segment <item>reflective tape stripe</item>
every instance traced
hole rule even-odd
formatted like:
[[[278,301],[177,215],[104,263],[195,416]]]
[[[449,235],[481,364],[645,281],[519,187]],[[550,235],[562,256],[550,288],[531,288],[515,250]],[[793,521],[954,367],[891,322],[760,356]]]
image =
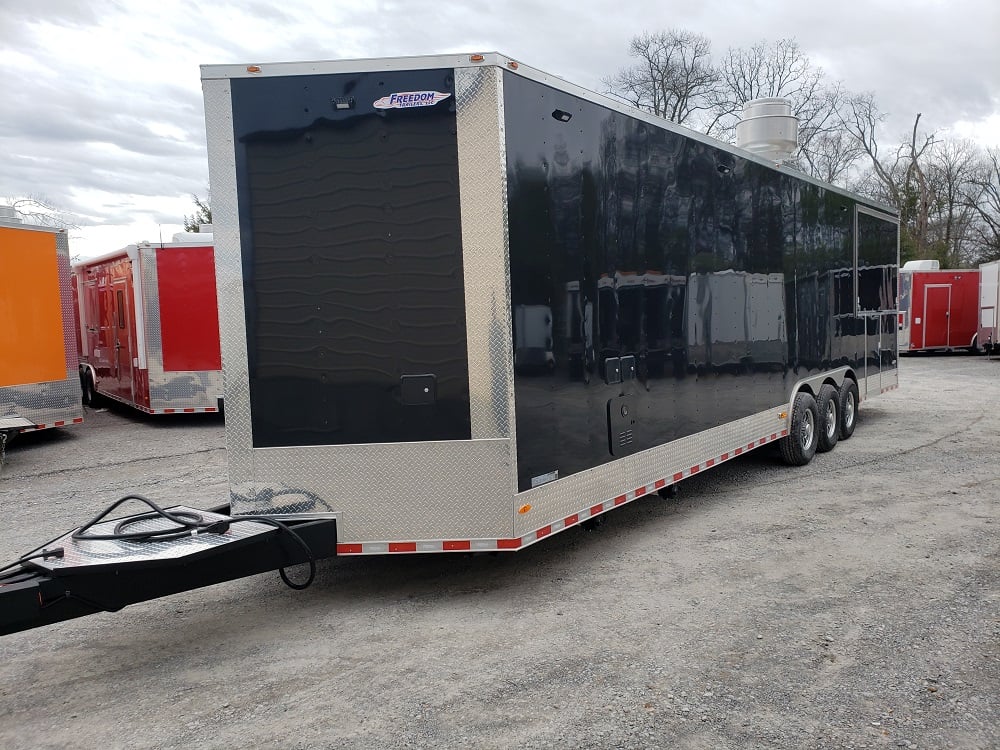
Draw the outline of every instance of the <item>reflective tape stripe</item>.
[[[517,538],[498,539],[442,540],[342,543],[337,544],[337,555],[371,555],[375,554],[461,551],[490,551],[519,550],[566,528],[570,528],[622,505],[666,487],[670,481],[674,483],[761,446],[787,436],[789,430],[783,429],[743,446],[738,446],[714,458],[710,458],[684,471],[673,473],[671,480],[662,478],[567,516]]]

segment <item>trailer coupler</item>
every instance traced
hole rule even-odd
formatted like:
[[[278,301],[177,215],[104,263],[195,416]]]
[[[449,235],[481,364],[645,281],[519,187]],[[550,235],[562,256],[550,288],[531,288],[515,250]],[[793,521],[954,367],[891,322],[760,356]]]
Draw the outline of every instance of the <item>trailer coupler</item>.
[[[315,560],[336,555],[336,521],[332,519],[286,522],[259,516],[229,516],[225,507],[212,512],[180,506],[163,509],[137,496],[125,497],[91,522],[44,545],[0,570],[0,636],[99,612],[113,612],[131,604],[278,569],[284,581],[294,588],[305,588],[314,576]],[[142,499],[157,510],[107,521],[102,518],[126,499]],[[286,567],[309,564],[308,580],[298,584],[284,572]]]

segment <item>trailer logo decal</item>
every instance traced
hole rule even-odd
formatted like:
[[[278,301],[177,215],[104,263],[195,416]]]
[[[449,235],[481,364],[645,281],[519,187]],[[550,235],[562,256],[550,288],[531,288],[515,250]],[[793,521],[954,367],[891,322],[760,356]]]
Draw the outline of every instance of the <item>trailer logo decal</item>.
[[[406,108],[432,106],[452,95],[448,92],[426,91],[395,92],[375,101],[372,105],[377,109]]]

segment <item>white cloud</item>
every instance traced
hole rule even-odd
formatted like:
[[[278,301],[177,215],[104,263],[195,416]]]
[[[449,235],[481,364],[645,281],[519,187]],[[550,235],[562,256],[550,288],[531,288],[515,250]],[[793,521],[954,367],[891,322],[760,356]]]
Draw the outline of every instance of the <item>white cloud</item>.
[[[889,116],[886,138],[904,134],[919,111],[926,125],[997,145],[1000,114],[1000,5],[993,0],[917,0],[904,6],[896,0],[842,0],[834,5],[776,0],[737,4],[727,0],[657,4],[637,0],[509,1],[498,5],[440,0],[287,0],[279,5],[261,0],[207,3],[173,0],[150,3],[133,0],[47,0],[44,13],[26,2],[5,2],[0,27],[0,99],[5,104],[0,124],[0,195],[43,195],[62,208],[81,215],[83,228],[72,239],[74,253],[97,254],[140,239],[155,239],[161,224],[176,232],[184,214],[193,212],[190,193],[206,194],[207,168],[199,64],[391,56],[497,50],[590,89],[600,90],[601,79],[626,64],[629,37],[646,30],[683,28],[707,35],[719,56],[730,46],[745,46],[763,39],[796,38],[803,50],[852,91],[871,90]]]

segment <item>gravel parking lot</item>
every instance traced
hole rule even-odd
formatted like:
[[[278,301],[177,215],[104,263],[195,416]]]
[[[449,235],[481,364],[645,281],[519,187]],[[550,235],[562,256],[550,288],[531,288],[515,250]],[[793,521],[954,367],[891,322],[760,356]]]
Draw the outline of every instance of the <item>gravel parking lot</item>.
[[[210,748],[510,748],[1000,748],[1000,469],[1000,361],[952,355],[903,359],[900,390],[863,403],[855,436],[800,470],[782,466],[772,450],[760,450],[686,481],[678,499],[645,498],[613,512],[598,530],[571,529],[516,554],[324,560],[312,588],[294,593],[271,573],[0,638],[0,748]],[[87,413],[84,426],[23,437],[10,446],[0,476],[0,557],[4,562],[81,523],[126,492],[137,491],[161,502],[209,507],[226,502],[227,482],[222,419],[209,414],[158,420],[114,407]]]

